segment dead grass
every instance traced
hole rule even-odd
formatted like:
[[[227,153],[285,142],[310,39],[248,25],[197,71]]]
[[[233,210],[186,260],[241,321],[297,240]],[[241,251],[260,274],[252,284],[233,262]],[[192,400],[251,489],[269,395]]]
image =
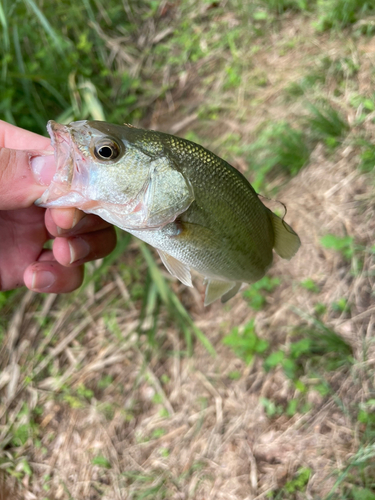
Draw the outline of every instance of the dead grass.
[[[140,304],[132,301],[116,266],[110,268],[106,283],[98,290],[91,284],[73,299],[25,293],[8,326],[0,356],[0,466],[13,493],[0,492],[0,498],[41,499],[139,500],[144,499],[260,500],[283,487],[302,466],[313,471],[304,494],[296,492],[293,498],[322,499],[333,489],[336,471],[342,470],[361,445],[361,430],[356,419],[356,407],[373,395],[374,334],[375,308],[373,304],[374,262],[372,253],[364,253],[362,271],[353,275],[350,264],[337,252],[323,248],[319,239],[326,234],[351,235],[362,247],[372,247],[375,228],[372,175],[361,175],[357,170],[358,154],[350,138],[332,155],[321,143],[315,148],[309,165],[284,187],[277,197],[288,206],[287,220],[301,236],[302,248],[291,262],[277,260],[269,274],[282,277],[282,284],[268,296],[266,308],[254,314],[240,294],[224,307],[218,302],[204,310],[201,297],[202,285],[197,283],[198,290],[190,290],[175,282],[172,286],[217,351],[217,357],[210,356],[198,342],[191,357],[186,357],[183,336],[165,311],[160,314],[155,346],[150,345],[145,324],[139,329]],[[349,97],[355,83],[361,92],[369,92],[374,64],[373,47],[369,38],[355,45],[325,34],[317,38],[308,22],[292,15],[267,41],[263,40],[243,83],[237,90],[221,93],[221,72],[207,88],[197,76],[198,63],[183,75],[166,101],[157,100],[148,121],[152,127],[182,133],[189,128],[219,149],[226,136],[236,131],[244,143],[252,139],[263,120],[294,117],[302,109],[299,102],[289,105],[283,98],[283,89],[301,77],[324,53],[338,58],[351,52],[360,65],[356,81],[347,80],[339,105],[350,114]],[[260,358],[247,366],[220,342],[224,334],[255,317],[257,334],[277,347],[289,344],[292,329],[307,322],[296,310],[312,315],[318,301],[328,306],[320,320],[343,336],[353,349],[355,361],[351,369],[341,369],[326,375],[335,392],[324,397],[312,386],[306,395],[310,410],[268,417],[260,398],[267,398],[283,406],[299,393],[280,368],[265,373]],[[218,97],[225,112],[212,124],[198,118],[198,107],[212,104]],[[254,73],[268,76],[266,86],[250,87],[250,102],[246,82]],[[350,313],[336,313],[329,305],[343,297],[351,304]],[[310,277],[320,286],[320,292],[314,295],[299,284]],[[120,262],[133,266],[134,246]],[[206,69],[221,67],[215,59],[206,59]],[[117,57],[122,41],[113,40],[113,57]],[[370,120],[362,126],[371,135],[373,128]],[[242,167],[245,161],[239,154],[236,161]],[[240,374],[237,381],[230,377],[235,370]],[[325,95],[331,98],[329,83]],[[130,63],[123,56],[120,64]],[[33,472],[30,476],[25,461]]]

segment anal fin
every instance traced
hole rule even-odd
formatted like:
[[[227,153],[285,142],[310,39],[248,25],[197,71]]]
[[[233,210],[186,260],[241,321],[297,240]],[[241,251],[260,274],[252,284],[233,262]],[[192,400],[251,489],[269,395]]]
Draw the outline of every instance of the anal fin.
[[[207,306],[221,297],[223,302],[227,301],[237,292],[241,284],[233,281],[226,281],[210,279],[209,278],[206,288],[204,305]],[[232,294],[232,289],[234,291]]]
[[[178,279],[185,285],[190,287],[194,286],[192,284],[190,271],[188,267],[180,261],[159,249],[157,250],[163,263],[169,272]]]
[[[234,286],[226,293],[221,297],[221,302],[224,303],[226,302],[236,295],[240,288],[242,284],[242,282],[236,282]]]

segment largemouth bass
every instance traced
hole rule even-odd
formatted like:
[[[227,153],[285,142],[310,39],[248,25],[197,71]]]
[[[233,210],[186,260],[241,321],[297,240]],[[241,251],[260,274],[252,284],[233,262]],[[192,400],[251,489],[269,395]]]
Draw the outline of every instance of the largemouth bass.
[[[225,161],[206,149],[190,141],[160,132],[140,129],[127,125],[121,126],[98,121],[77,121],[65,126],[50,120],[47,127],[55,152],[57,171],[49,187],[36,203],[43,207],[75,207],[97,215],[155,247],[169,272],[187,286],[192,286],[190,270],[196,270],[206,280],[205,306],[221,297],[224,303],[236,294],[242,283],[252,283],[263,277],[273,260],[273,249],[283,258],[290,259],[300,247],[299,237],[287,223],[272,212],[262,203],[254,189],[243,175]]]

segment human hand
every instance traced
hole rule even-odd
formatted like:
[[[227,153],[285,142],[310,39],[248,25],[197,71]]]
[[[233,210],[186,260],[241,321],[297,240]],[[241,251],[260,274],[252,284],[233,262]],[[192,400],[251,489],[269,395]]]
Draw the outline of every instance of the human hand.
[[[34,206],[34,201],[41,196],[52,178],[56,169],[53,155],[43,155],[48,151],[52,151],[49,139],[6,123],[0,120],[0,290],[8,290],[25,285],[30,289],[38,292],[61,293],[73,291],[81,285],[83,278],[83,264],[88,261],[104,257],[114,249],[116,242],[116,235],[113,227],[95,215],[87,215],[76,209],[46,209]],[[54,238],[52,250],[43,249],[46,242]]]

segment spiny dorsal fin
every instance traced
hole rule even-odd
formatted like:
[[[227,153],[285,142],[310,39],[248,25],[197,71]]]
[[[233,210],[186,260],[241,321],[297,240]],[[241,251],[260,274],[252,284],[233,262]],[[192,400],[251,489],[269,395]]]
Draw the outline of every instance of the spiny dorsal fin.
[[[157,250],[163,263],[167,269],[171,274],[177,278],[185,285],[190,287],[194,286],[192,284],[190,271],[188,267],[184,264],[168,254],[158,249]]]
[[[295,254],[299,248],[301,244],[300,240],[298,236],[290,226],[282,219],[272,212],[270,211],[275,240],[274,241],[274,248],[277,254],[281,257],[287,259],[291,259]]]

